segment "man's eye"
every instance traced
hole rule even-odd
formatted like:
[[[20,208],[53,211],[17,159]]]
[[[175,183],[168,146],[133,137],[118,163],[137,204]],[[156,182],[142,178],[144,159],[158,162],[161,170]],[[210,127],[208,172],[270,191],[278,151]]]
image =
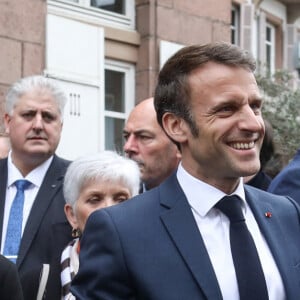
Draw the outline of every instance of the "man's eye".
[[[261,103],[254,103],[250,105],[251,109],[255,112],[260,112],[261,110]]]
[[[44,113],[42,116],[44,121],[47,122],[51,122],[57,118],[53,115],[48,113]]]
[[[35,113],[31,112],[25,112],[27,113],[23,113],[22,116],[22,117],[26,119],[30,119],[34,117],[35,115]]]
[[[219,109],[221,110],[218,111],[223,112],[229,112],[234,111],[234,107],[232,106],[225,106]]]
[[[142,140],[152,139],[151,138],[151,137],[144,135],[142,135],[138,137]]]

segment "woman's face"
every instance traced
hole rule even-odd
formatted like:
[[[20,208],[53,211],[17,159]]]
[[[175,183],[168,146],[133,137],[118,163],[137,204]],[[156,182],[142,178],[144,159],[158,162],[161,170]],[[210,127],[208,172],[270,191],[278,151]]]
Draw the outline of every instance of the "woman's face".
[[[122,202],[128,199],[132,196],[129,189],[125,185],[120,182],[116,182],[104,181],[100,180],[98,181],[93,180],[89,181],[81,188],[80,193],[75,205],[75,210],[68,204],[65,205],[65,211],[68,219],[73,228],[80,229],[81,232],[83,232],[86,222],[90,214],[96,210],[117,204]]]

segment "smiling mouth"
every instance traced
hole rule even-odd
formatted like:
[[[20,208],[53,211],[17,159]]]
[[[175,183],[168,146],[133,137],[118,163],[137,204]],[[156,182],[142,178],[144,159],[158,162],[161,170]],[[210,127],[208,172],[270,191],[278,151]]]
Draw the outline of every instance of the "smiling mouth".
[[[231,143],[230,146],[231,147],[238,150],[248,150],[254,148],[255,144],[255,143],[256,142],[252,141],[247,143],[245,142],[241,142]]]

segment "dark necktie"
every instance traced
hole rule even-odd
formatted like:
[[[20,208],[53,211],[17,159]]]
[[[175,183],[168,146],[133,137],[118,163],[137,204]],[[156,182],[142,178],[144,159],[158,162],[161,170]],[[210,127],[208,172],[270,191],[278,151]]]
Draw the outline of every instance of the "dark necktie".
[[[17,189],[17,192],[12,204],[9,217],[4,248],[3,254],[10,260],[15,263],[17,258],[20,244],[22,232],[23,211],[24,199],[24,190],[28,188],[31,183],[27,180],[18,180],[14,183]]]
[[[230,240],[232,256],[237,278],[240,297],[240,300],[268,300],[268,293],[265,278],[254,241],[247,227],[241,207],[241,200],[238,196],[232,195],[234,196],[225,196],[214,206],[222,211],[230,220]]]

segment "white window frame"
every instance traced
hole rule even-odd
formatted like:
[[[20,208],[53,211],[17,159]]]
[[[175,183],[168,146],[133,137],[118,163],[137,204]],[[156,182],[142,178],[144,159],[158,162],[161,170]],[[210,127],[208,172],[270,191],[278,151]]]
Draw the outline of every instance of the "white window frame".
[[[135,65],[126,63],[115,60],[106,59],[104,66],[104,71],[109,70],[120,72],[124,74],[124,112],[118,112],[105,110],[105,101],[102,102],[100,108],[102,115],[101,121],[102,123],[100,127],[102,131],[100,136],[104,138],[101,142],[101,145],[103,145],[103,151],[106,143],[105,128],[105,118],[108,117],[112,118],[121,119],[125,122],[129,114],[133,108],[135,104]],[[104,97],[105,100],[105,94]]]
[[[89,17],[94,18],[99,22],[105,25],[113,26],[118,27],[125,29],[135,29],[135,0],[125,0],[125,14],[120,14],[108,11],[108,10],[101,9],[91,6],[91,0],[79,0],[76,2],[73,0],[47,0],[48,6],[58,9],[64,9],[70,13],[75,14],[80,13]]]
[[[235,16],[233,17],[234,21],[234,25],[232,22],[232,19],[231,22],[231,27],[230,25],[231,31],[231,42],[236,45],[240,45],[240,10],[238,6],[234,5],[233,5],[231,9],[231,13]]]
[[[270,40],[267,40],[267,35],[266,33],[265,40],[265,44],[266,62],[266,66],[268,69],[269,74],[271,75],[275,73],[275,54],[276,42],[275,37],[276,29],[274,25],[268,22],[267,21],[265,30],[269,29],[271,34],[270,35]],[[268,62],[267,52],[267,48],[270,48],[270,59]]]

